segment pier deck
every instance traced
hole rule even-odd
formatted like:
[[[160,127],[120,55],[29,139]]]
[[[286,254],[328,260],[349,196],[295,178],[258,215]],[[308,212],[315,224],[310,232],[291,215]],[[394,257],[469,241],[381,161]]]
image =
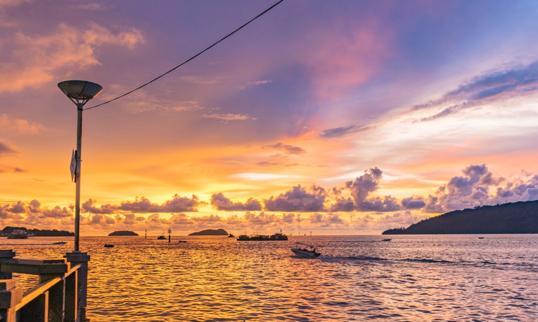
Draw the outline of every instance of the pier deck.
[[[66,253],[66,259],[48,260],[16,259],[14,250],[0,250],[0,321],[15,322],[72,322],[85,321],[87,288],[87,263],[90,257],[84,253]],[[39,275],[39,284],[24,295],[13,278],[13,273]]]

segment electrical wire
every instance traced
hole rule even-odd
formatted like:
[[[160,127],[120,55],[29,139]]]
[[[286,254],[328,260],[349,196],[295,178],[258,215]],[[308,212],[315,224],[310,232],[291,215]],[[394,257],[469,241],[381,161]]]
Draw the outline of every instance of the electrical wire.
[[[285,0],[280,0],[275,3],[246,22],[229,33],[219,39],[204,49],[198,52],[189,58],[165,72],[146,82],[122,94],[111,99],[93,106],[84,109],[87,110],[94,109],[113,102],[133,93],[145,87],[169,74],[200,56],[244,28],[248,25],[264,15],[283,2]]]

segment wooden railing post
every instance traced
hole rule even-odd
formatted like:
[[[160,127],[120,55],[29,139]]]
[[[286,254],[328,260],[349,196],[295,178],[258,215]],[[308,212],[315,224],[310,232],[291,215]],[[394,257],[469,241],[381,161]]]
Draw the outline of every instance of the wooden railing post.
[[[78,281],[78,270],[71,274],[72,275],[67,276],[64,282],[65,283],[64,290],[64,300],[65,298],[64,307],[64,322],[73,322],[77,321],[78,317],[78,287],[77,289]]]
[[[62,277],[62,281],[50,288],[49,293],[49,322],[64,322],[65,318],[65,279]]]
[[[2,271],[2,263],[12,260],[15,256],[15,252],[11,250],[0,250],[0,321],[15,322],[16,320],[16,316],[15,305],[21,301],[22,297],[22,289],[16,287],[15,281],[12,278],[12,273]]]
[[[0,279],[11,279],[12,277],[12,273],[10,272],[3,272],[1,268],[2,263],[8,262],[14,258],[16,254],[13,250],[0,250]]]
[[[43,283],[56,277],[61,277],[62,281],[54,286],[48,291],[46,293],[45,306],[46,322],[63,322],[65,314],[65,288],[64,273],[55,272],[55,273],[39,274],[39,282]]]
[[[66,258],[73,266],[80,265],[80,267],[77,272],[77,320],[75,321],[82,322],[86,321],[87,291],[88,264],[90,257],[87,253],[77,252],[66,253]]]
[[[22,294],[22,289],[16,287],[15,281],[11,279],[7,279],[3,280],[0,280],[0,321],[15,322],[16,320],[16,314],[15,305],[21,301],[23,293]]]

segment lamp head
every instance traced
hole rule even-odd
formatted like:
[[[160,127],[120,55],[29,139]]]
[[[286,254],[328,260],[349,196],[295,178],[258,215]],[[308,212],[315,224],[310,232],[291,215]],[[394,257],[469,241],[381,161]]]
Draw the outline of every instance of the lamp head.
[[[58,83],[58,86],[63,93],[73,102],[78,105],[83,105],[91,99],[96,95],[102,90],[102,86],[98,84],[89,81],[79,80],[69,80]]]

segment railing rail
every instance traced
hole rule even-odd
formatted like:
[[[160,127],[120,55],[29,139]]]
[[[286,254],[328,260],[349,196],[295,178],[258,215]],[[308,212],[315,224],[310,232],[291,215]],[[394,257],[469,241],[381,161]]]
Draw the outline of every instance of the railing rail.
[[[61,260],[28,260],[15,258],[15,252],[0,250],[0,321],[13,322],[85,322],[86,288],[87,261],[89,257],[83,253],[70,253],[66,256],[69,261]],[[38,275],[41,282],[27,293],[23,295],[21,290],[12,278],[12,273],[17,273]]]
[[[46,282],[42,283],[28,293],[24,295],[18,303],[14,307],[15,312],[19,311],[29,304],[29,303],[50,290],[54,286],[63,281],[63,278],[58,277]]]

